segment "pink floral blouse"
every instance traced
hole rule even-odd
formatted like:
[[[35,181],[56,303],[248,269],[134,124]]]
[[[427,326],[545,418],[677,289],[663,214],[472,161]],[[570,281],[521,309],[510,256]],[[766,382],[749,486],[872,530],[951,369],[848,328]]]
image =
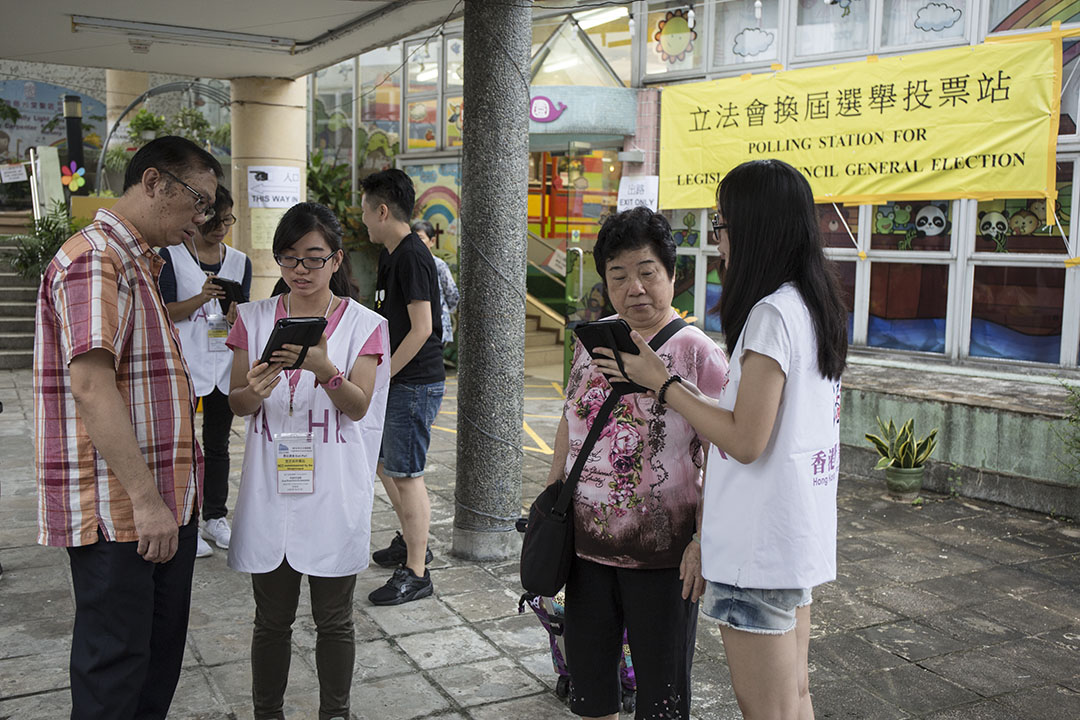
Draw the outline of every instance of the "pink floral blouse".
[[[623,396],[614,409],[586,464],[575,492],[575,541],[577,556],[598,563],[626,568],[651,569],[677,567],[695,529],[695,515],[701,488],[701,473],[705,442],[678,413],[639,393]],[[718,398],[729,368],[723,351],[697,327],[686,327],[670,339],[658,352],[671,371],[696,385],[705,394]],[[588,354],[577,341],[564,410],[569,429],[570,447],[564,470],[569,474],[592,423],[611,389],[603,375],[590,367]]]

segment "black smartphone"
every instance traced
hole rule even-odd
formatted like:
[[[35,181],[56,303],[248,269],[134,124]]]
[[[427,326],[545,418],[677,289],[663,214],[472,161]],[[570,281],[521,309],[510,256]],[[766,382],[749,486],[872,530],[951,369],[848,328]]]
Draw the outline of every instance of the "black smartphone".
[[[211,282],[222,288],[225,292],[225,297],[218,299],[224,313],[228,313],[233,302],[239,304],[245,302],[242,285],[240,283],[224,278],[214,276],[209,278]]]
[[[594,350],[598,347],[604,347],[620,353],[639,354],[639,350],[630,335],[631,329],[627,322],[620,318],[578,324],[574,329],[576,335],[590,355],[596,357]]]
[[[303,349],[295,364],[285,369],[292,370],[298,369],[302,363],[306,355],[307,348],[318,344],[327,325],[325,317],[293,317],[279,319],[276,324],[261,355],[260,362],[269,363],[273,352],[282,348],[284,344],[302,345]]]

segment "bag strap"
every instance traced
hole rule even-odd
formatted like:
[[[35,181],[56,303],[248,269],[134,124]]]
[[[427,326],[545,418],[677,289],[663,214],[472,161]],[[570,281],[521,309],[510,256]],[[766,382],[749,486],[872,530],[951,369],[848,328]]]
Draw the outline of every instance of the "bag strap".
[[[573,493],[587,459],[606,424],[610,415],[622,394],[613,389],[601,406],[579,451],[574,464],[562,486],[552,510],[553,514],[561,516],[566,514],[572,501]],[[650,341],[649,346],[656,353],[670,338],[688,325],[680,316],[671,321]],[[614,353],[621,371],[622,364],[618,353]]]
[[[649,343],[650,348],[657,353],[661,347],[674,335],[689,324],[681,317],[677,317],[673,319],[659,331]]]

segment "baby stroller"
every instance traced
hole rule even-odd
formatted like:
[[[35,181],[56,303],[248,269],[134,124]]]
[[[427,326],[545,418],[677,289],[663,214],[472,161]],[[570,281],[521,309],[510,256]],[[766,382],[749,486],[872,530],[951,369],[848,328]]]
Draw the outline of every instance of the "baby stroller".
[[[570,694],[570,678],[566,662],[563,641],[564,601],[561,591],[555,598],[545,597],[526,592],[519,598],[518,613],[524,612],[526,605],[534,612],[543,626],[548,631],[554,669],[558,677],[555,690],[557,697],[565,700]],[[622,691],[621,704],[623,711],[633,713],[636,706],[636,680],[626,634],[624,629],[623,646],[623,654],[619,668]]]

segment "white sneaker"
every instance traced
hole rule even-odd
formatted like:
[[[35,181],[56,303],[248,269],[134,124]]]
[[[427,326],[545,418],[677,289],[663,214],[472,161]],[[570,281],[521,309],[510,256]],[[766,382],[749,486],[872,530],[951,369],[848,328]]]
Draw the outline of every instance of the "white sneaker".
[[[199,535],[197,538],[197,544],[196,557],[201,558],[208,557],[213,555],[213,550],[209,544]]]
[[[217,547],[228,550],[231,538],[231,529],[225,517],[210,519],[204,523],[201,530],[201,535],[208,540],[213,540]]]

